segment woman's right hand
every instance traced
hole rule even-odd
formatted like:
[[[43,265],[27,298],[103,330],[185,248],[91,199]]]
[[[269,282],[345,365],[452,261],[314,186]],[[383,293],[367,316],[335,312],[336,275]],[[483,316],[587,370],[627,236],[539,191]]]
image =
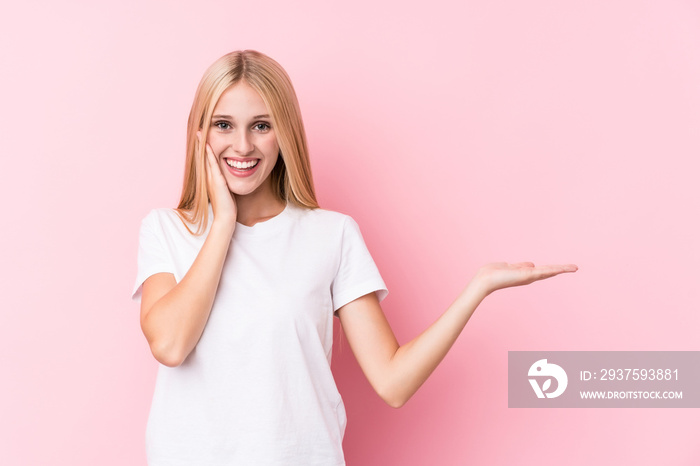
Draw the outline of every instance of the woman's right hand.
[[[237,218],[237,207],[234,196],[229,189],[225,178],[222,173],[221,169],[210,145],[207,143],[205,147],[205,152],[207,160],[207,189],[210,201],[211,201],[214,218],[217,222],[225,222],[235,227],[235,223]],[[197,135],[199,144],[203,144],[201,131],[197,131]]]
[[[548,265],[536,266],[531,262],[523,262],[511,264],[504,262],[485,264],[478,271],[472,281],[476,284],[485,297],[494,291],[505,288],[525,285],[564,273],[570,273],[575,272],[579,269],[575,264],[557,265]]]

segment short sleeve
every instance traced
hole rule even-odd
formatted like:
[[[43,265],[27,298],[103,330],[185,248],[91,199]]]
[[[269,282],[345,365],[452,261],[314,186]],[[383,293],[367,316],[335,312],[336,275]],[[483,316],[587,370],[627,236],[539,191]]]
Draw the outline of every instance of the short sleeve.
[[[344,305],[370,292],[376,291],[378,300],[382,301],[388,294],[388,290],[370,253],[364,241],[358,224],[351,217],[346,216],[343,227],[340,263],[337,273],[332,283],[332,299],[334,312]]]
[[[137,275],[132,294],[132,300],[140,302],[143,282],[152,275],[162,272],[167,272],[174,273],[174,268],[167,252],[164,246],[164,240],[161,236],[163,232],[158,223],[157,210],[154,209],[142,220],[140,228],[137,262]]]

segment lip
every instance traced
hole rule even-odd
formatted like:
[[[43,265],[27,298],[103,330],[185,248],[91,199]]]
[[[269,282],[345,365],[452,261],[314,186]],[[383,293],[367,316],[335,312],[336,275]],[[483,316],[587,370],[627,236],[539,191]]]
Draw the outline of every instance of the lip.
[[[234,161],[243,162],[248,162],[258,160],[258,162],[253,169],[244,171],[243,170],[239,170],[235,168],[230,166],[225,162],[225,165],[229,172],[235,176],[240,177],[248,177],[252,175],[256,172],[260,165],[260,159],[256,158],[245,158],[231,157],[227,157],[223,159],[225,160],[230,159]]]

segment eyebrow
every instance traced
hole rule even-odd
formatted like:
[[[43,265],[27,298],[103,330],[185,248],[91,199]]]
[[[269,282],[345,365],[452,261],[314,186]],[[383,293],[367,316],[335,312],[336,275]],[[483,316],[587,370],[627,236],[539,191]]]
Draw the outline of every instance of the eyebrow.
[[[212,118],[217,118],[234,120],[233,116],[227,115],[213,115]],[[270,118],[270,114],[264,114],[262,115],[257,115],[252,117],[252,119],[269,118]]]

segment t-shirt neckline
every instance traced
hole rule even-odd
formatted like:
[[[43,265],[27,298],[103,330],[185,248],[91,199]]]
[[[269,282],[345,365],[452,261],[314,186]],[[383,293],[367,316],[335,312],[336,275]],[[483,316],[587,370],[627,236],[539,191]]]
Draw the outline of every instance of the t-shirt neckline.
[[[252,226],[247,226],[237,221],[232,240],[238,237],[266,237],[277,232],[288,222],[292,208],[290,202],[287,202],[284,209],[280,213],[273,217],[264,221],[258,222]],[[213,219],[213,212],[211,204],[209,204],[209,213]]]

